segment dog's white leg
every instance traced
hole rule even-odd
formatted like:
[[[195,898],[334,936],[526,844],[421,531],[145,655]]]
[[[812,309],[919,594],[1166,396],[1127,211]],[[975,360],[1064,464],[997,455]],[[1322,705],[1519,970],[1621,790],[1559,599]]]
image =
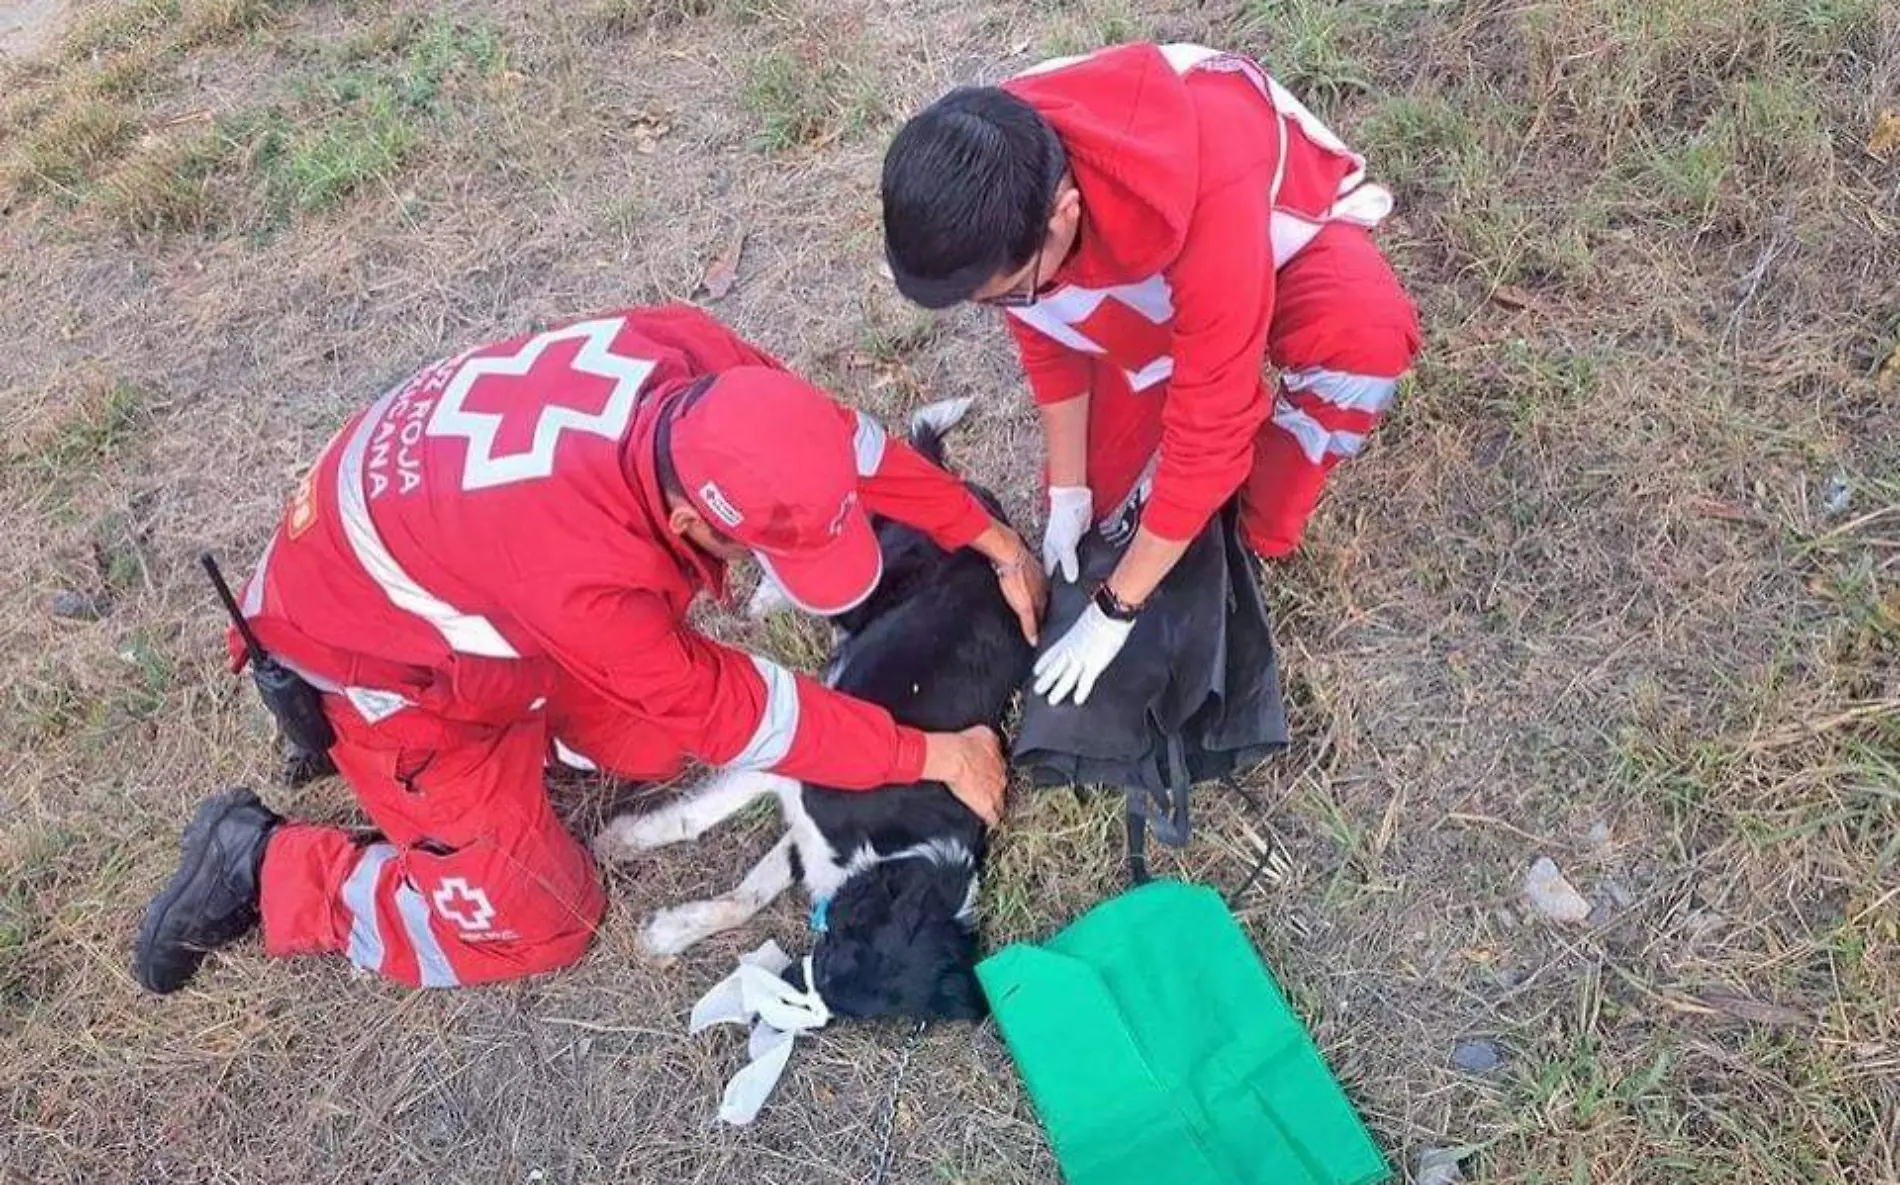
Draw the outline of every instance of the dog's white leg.
[[[675,956],[707,937],[745,924],[792,884],[792,837],[788,832],[771,849],[732,892],[717,898],[674,906],[656,912],[641,931],[640,946],[646,954],[658,957]]]
[[[683,794],[679,799],[647,814],[625,814],[613,820],[596,835],[593,846],[597,858],[609,862],[628,859],[641,852],[669,844],[697,838],[765,793],[783,796],[797,788],[798,782],[774,774],[756,771],[725,771]]]

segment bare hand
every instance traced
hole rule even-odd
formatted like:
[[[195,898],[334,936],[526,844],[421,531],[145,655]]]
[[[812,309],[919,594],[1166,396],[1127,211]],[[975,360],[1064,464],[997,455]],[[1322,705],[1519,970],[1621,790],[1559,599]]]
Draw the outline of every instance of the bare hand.
[[[926,747],[924,778],[944,783],[951,793],[990,827],[1000,822],[1006,789],[1007,773],[999,738],[989,727],[978,726],[955,733],[929,733],[925,735]]]
[[[972,545],[990,560],[995,571],[1005,600],[1017,616],[1025,639],[1033,646],[1039,644],[1039,624],[1047,605],[1048,583],[1046,572],[1040,569],[1020,535],[999,521],[994,522]]]
[[[1000,587],[1005,599],[1018,618],[1024,637],[1032,647],[1039,644],[1039,624],[1047,605],[1048,591],[1048,576],[1024,547],[1014,561],[996,567]]]

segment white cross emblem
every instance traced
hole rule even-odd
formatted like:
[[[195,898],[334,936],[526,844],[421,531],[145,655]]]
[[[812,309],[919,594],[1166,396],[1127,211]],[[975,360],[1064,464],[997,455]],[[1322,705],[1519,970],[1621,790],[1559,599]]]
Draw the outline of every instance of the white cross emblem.
[[[475,490],[546,477],[553,471],[555,449],[563,432],[572,430],[617,440],[630,422],[641,386],[655,367],[651,361],[615,354],[610,347],[625,324],[625,318],[606,318],[550,330],[527,340],[515,355],[473,358],[462,365],[446,388],[430,418],[427,431],[430,436],[460,436],[469,442],[461,488]],[[540,408],[529,450],[496,457],[494,444],[505,415],[467,409],[463,405],[479,381],[486,376],[525,377],[531,373],[545,351],[554,343],[579,340],[583,344],[567,370],[615,381],[613,390],[598,413],[550,403]]]
[[[431,897],[436,912],[466,932],[482,932],[490,928],[496,913],[484,889],[471,887],[465,878],[444,879]]]

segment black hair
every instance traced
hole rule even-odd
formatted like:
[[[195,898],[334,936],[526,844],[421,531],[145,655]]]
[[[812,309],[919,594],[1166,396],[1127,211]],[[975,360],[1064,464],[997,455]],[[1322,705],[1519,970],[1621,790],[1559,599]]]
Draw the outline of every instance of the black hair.
[[[671,438],[674,422],[709,392],[718,375],[704,375],[695,380],[672,399],[671,405],[664,409],[655,431],[655,467],[660,487],[665,495],[676,500],[687,501],[686,494],[672,457]]]
[[[1055,190],[1068,162],[1055,131],[1031,105],[997,87],[963,87],[950,92],[908,121],[893,139],[884,161],[881,186],[887,258],[899,289],[907,298],[930,309],[945,308],[964,300],[994,276],[1019,270],[1029,263],[1045,237]]]

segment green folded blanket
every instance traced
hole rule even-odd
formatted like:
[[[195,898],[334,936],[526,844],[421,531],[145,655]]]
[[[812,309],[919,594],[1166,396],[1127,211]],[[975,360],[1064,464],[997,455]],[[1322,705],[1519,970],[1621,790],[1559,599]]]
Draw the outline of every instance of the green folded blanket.
[[[979,964],[978,975],[1070,1185],[1374,1185],[1391,1173],[1303,1027],[1218,895],[1206,888],[1159,880],[1107,901],[1041,946],[1015,943]]]

